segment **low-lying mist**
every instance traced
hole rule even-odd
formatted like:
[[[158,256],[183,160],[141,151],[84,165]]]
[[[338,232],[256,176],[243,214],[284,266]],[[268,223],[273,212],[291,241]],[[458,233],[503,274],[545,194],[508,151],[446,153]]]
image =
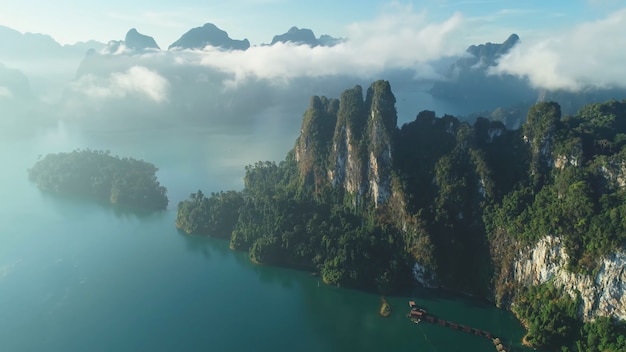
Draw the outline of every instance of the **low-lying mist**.
[[[377,78],[389,80],[397,100],[398,122],[409,122],[422,110],[435,110],[437,114],[464,115],[496,108],[499,103],[488,101],[483,105],[436,100],[426,92],[434,81],[449,80],[449,64],[464,53],[473,23],[460,14],[434,22],[423,12],[416,12],[410,7],[397,6],[374,20],[349,25],[347,41],[331,47],[313,47],[284,43],[267,46],[254,46],[244,51],[227,51],[209,47],[199,50],[120,50],[115,54],[96,48],[85,52],[89,44],[81,44],[70,49],[41,47],[38,55],[33,55],[32,47],[20,54],[18,48],[0,55],[0,133],[2,147],[13,151],[3,156],[35,161],[37,155],[80,148],[107,149],[119,155],[143,158],[160,166],[163,182],[172,192],[184,195],[205,183],[215,185],[214,190],[241,187],[244,165],[260,160],[282,160],[299,133],[302,116],[313,94],[337,98],[344,89],[358,84],[366,87]],[[555,89],[578,92],[588,89],[625,88],[620,75],[606,72],[623,72],[619,50],[622,39],[613,37],[614,45],[602,45],[594,37],[603,37],[624,27],[626,12],[620,11],[601,21],[587,23],[517,45],[509,54],[501,57],[489,73],[514,75],[526,79],[536,89]],[[551,64],[537,64],[538,59]]]

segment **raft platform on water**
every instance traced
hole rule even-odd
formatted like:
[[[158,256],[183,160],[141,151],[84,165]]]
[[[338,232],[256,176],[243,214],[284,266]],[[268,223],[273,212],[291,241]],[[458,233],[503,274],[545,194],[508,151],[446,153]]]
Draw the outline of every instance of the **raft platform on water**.
[[[457,330],[486,338],[492,341],[498,352],[507,352],[507,349],[503,345],[500,339],[489,332],[441,319],[429,313],[424,309],[417,306],[415,302],[411,300],[409,303],[410,311],[407,315],[408,318],[415,323],[426,322]]]

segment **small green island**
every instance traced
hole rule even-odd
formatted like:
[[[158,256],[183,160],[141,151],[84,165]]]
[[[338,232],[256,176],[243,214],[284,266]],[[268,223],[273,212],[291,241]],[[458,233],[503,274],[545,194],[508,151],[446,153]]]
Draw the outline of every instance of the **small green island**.
[[[148,162],[127,157],[112,156],[109,151],[87,149],[83,150],[78,149],[68,153],[49,154],[37,161],[33,167],[28,170],[29,179],[34,182],[43,191],[64,195],[84,197],[124,207],[153,210],[162,210],[168,206],[167,189],[158,182],[156,175],[158,168]]]

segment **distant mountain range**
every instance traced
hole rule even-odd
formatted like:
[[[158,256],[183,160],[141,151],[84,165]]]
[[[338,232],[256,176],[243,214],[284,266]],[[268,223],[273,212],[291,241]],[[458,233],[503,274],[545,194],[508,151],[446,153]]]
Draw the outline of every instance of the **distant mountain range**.
[[[102,51],[106,53],[113,54],[124,48],[133,52],[142,52],[150,50],[160,50],[160,48],[152,37],[139,33],[135,28],[131,28],[127,33],[123,41],[116,41],[112,39]]]
[[[70,45],[61,45],[49,35],[32,33],[22,33],[8,27],[0,26],[0,62],[4,62],[25,57],[36,57],[42,52],[52,56],[62,56],[83,55],[90,49],[106,54],[125,53],[140,53],[152,50],[161,50],[153,37],[141,33],[135,28],[130,29],[123,40],[111,40],[106,44],[96,41],[80,42]],[[206,23],[202,26],[190,29],[177,40],[168,46],[168,50],[194,49],[201,50],[208,46],[214,47],[225,50],[247,50],[251,45],[248,39],[231,39],[227,32],[210,23]],[[291,43],[299,45],[307,45],[312,47],[321,46],[334,46],[344,40],[324,34],[317,38],[311,29],[301,28],[293,26],[285,33],[274,36],[270,44],[260,44],[264,45],[273,45],[277,43]]]
[[[77,53],[84,54],[88,49],[93,48],[100,51],[106,44],[91,40],[86,42],[80,42],[70,45],[62,45],[48,35],[36,33],[22,33],[8,27],[0,25],[0,61],[13,58],[19,58],[30,55],[36,57],[43,52],[48,56],[54,56],[71,55]]]
[[[43,34],[23,33],[0,25],[0,96],[17,98],[42,97],[49,102],[57,101],[69,82],[86,74],[105,77],[114,72],[125,72],[138,62],[131,56],[138,54],[163,51],[154,38],[141,33],[135,28],[130,29],[122,40],[112,40],[106,44],[95,41],[81,42],[71,45],[61,45],[48,35]],[[458,106],[469,113],[463,118],[471,120],[481,116],[501,121],[509,128],[516,128],[524,121],[529,107],[537,101],[559,100],[564,114],[573,114],[582,106],[588,103],[626,96],[626,89],[595,89],[574,93],[533,88],[525,78],[511,75],[489,74],[500,59],[520,42],[519,35],[511,34],[504,42],[472,45],[466,49],[466,54],[455,58],[446,58],[431,64],[445,79],[431,82],[430,95],[435,99]],[[202,50],[209,46],[222,50],[247,50],[252,46],[248,40],[231,38],[227,32],[209,22],[199,27],[192,28],[167,47],[167,51]],[[324,35],[317,37],[311,29],[294,27],[283,33],[274,36],[267,46],[288,44],[315,47],[329,47],[343,43],[345,39]],[[141,66],[154,71],[167,78],[182,76],[189,78],[176,89],[183,90],[198,83],[199,76],[180,68],[168,67],[164,62],[142,61]],[[393,71],[386,71],[384,75],[393,82],[411,80],[405,73],[393,75]],[[212,72],[208,76],[219,74]]]
[[[460,58],[451,65],[446,75],[447,81],[436,82],[430,91],[433,96],[442,99],[461,101],[497,101],[501,104],[507,105],[512,104],[521,100],[536,99],[538,93],[523,79],[510,75],[489,75],[488,70],[497,65],[497,61],[519,43],[519,35],[511,34],[502,44],[488,43],[477,45],[472,45],[466,49],[467,55]]]
[[[466,119],[472,120],[480,116],[503,122],[510,129],[518,128],[525,120],[529,108],[538,101],[559,101],[563,114],[573,115],[583,106],[593,102],[599,102],[626,96],[626,90],[619,88],[593,89],[579,92],[559,91],[535,88],[531,86],[527,79],[507,74],[490,74],[490,69],[494,68],[502,57],[507,54],[521,41],[517,34],[511,34],[503,43],[488,43],[469,46],[466,50],[466,55],[457,59],[449,68],[445,74],[446,80],[435,82],[430,90],[430,94],[436,98],[453,103],[477,106],[483,106]]]
[[[274,36],[270,45],[273,45],[277,43],[292,43],[300,45],[307,45],[312,47],[321,46],[333,46],[342,42],[344,39],[335,38],[328,35],[322,35],[318,38],[316,38],[312,30],[304,28],[300,29],[294,26],[289,29],[288,32]]]
[[[193,28],[184,34],[172,44],[168,46],[168,50],[182,50],[186,49],[201,50],[209,46],[225,50],[247,50],[251,45],[248,39],[234,39],[229,36],[227,32],[223,30],[211,23],[207,23],[202,26]],[[269,45],[274,45],[278,43],[292,43],[298,45],[307,45],[312,47],[321,46],[334,46],[344,40],[327,35],[321,35],[318,39],[311,29],[300,28],[293,26],[285,33],[274,36]],[[125,44],[125,47],[135,52],[147,50],[159,49],[152,37],[146,36],[138,33],[135,29],[131,29],[127,35],[124,42],[113,42],[116,44]],[[129,39],[133,39],[133,45],[128,44]],[[117,50],[108,50],[108,52],[116,52]]]
[[[245,50],[250,47],[250,43],[247,39],[239,40],[232,39],[229,37],[227,32],[220,29],[212,23],[207,23],[200,27],[194,28],[185,33],[182,37],[173,43],[168,48],[168,50],[177,49],[202,49],[209,45],[212,46],[228,50]]]
[[[21,71],[5,67],[4,65],[0,63],[0,100],[8,98],[17,98],[21,99],[30,98],[32,94],[28,80],[26,76]]]

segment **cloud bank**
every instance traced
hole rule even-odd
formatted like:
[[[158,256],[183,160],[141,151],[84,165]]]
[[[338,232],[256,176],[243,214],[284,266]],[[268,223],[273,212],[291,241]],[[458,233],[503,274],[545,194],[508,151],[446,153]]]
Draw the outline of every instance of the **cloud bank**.
[[[523,42],[517,46],[507,55],[502,58],[497,67],[493,68],[492,73],[499,74],[505,73],[528,78],[534,87],[555,90],[577,91],[596,88],[626,88],[626,35],[626,8],[614,13],[602,20],[581,24],[564,33],[533,42]]]
[[[12,91],[8,88],[4,86],[0,86],[0,98],[12,98],[13,96],[13,95]]]
[[[178,55],[186,55],[185,59],[177,59],[181,62],[189,61],[233,75],[232,83],[237,83],[247,79],[266,79],[284,82],[297,77],[316,77],[340,75],[371,79],[379,77],[384,71],[398,69],[411,69],[414,73],[413,79],[435,79],[440,78],[430,63],[445,56],[450,56],[462,53],[466,46],[460,43],[465,23],[461,14],[456,14],[441,23],[429,21],[425,12],[415,13],[411,7],[397,6],[391,11],[369,22],[354,23],[348,27],[348,40],[336,46],[311,48],[307,46],[288,43],[279,43],[272,46],[254,46],[245,51],[223,51],[208,47],[204,51],[178,52]]]
[[[140,96],[157,103],[161,103],[167,101],[167,96],[169,83],[165,78],[158,73],[143,66],[133,66],[123,72],[114,72],[103,78],[97,76],[93,74],[88,74],[81,77],[72,83],[72,88],[75,92],[79,92],[91,98],[123,98],[129,96]]]
[[[388,8],[386,13],[371,21],[355,23],[348,27],[350,39],[332,47],[298,45],[283,42],[272,46],[254,46],[245,51],[227,51],[209,46],[201,50],[145,51],[130,51],[122,45],[86,56],[78,69],[77,77],[66,91],[62,101],[61,118],[83,124],[92,124],[91,128],[110,128],[120,129],[126,126],[138,127],[142,124],[175,124],[172,115],[184,120],[186,124],[216,128],[223,126],[235,126],[239,129],[253,129],[262,120],[263,124],[298,124],[312,94],[337,97],[345,88],[358,84],[365,86],[378,79],[387,79],[398,84],[423,80],[441,79],[442,75],[434,68],[434,63],[442,57],[462,53],[466,45],[462,41],[465,21],[459,13],[439,22],[431,20],[426,12],[415,12],[411,7],[395,5]]]
[[[399,98],[398,112],[406,107],[408,117],[421,109],[439,109],[436,101],[415,102],[425,89],[423,83],[446,79],[452,60],[465,53],[469,40],[477,29],[471,19],[458,13],[441,20],[435,20],[426,11],[416,12],[412,7],[395,4],[375,19],[351,24],[347,28],[348,40],[332,47],[298,45],[283,42],[272,46],[254,46],[245,51],[226,51],[211,47],[195,50],[133,52],[120,45],[119,50],[86,56],[80,66],[76,78],[65,92],[58,110],[59,119],[97,129],[114,128],[118,130],[130,127],[186,125],[226,130],[252,130],[262,125],[298,125],[311,95],[338,97],[345,88],[358,84],[365,86],[378,79],[388,79]],[[626,32],[626,8],[602,20],[583,24],[558,33],[546,35],[540,40],[526,42],[521,32],[522,41],[490,71],[494,74],[510,74],[528,79],[535,88],[578,90],[590,88],[626,87],[626,70],[623,62],[626,37],[617,34]],[[455,112],[462,115],[461,109],[479,109],[468,105]],[[503,91],[502,95],[516,96],[509,91]]]

